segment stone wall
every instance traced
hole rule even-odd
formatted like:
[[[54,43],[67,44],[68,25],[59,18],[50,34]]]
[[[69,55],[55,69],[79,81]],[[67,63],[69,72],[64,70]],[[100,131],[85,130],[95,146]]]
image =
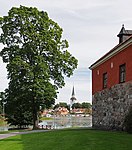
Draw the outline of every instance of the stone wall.
[[[109,89],[106,89],[102,91],[98,92],[93,95],[93,101],[92,99],[93,104],[92,113],[92,123],[94,128],[99,128],[111,130],[111,129],[122,130],[123,128],[123,124],[125,116],[127,113],[129,109],[130,105],[132,105],[132,81],[130,82],[125,83],[121,84],[118,84],[114,86]]]

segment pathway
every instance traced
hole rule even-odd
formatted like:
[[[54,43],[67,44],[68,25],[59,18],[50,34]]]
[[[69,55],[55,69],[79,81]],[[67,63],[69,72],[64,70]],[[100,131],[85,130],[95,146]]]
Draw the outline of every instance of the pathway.
[[[33,133],[42,132],[46,132],[50,130],[31,130],[33,131],[20,132],[14,132],[2,134],[0,134],[0,140],[3,139],[13,136],[15,136],[21,134],[26,134]]]

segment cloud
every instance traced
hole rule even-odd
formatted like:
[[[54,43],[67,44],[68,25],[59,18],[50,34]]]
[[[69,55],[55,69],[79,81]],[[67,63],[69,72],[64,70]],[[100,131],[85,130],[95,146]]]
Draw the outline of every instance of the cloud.
[[[7,73],[6,69],[6,65],[2,63],[2,59],[0,57],[0,92],[6,90],[4,89],[8,87]]]
[[[88,69],[89,66],[106,53],[111,49],[118,43],[118,38],[115,36],[119,33],[122,24],[125,24],[126,29],[132,29],[132,23],[131,12],[132,0],[123,1],[125,0],[38,0],[21,0],[23,1],[18,0],[14,0],[6,1],[0,0],[1,3],[0,8],[0,16],[6,15],[10,8],[14,6],[20,7],[20,5],[36,7],[40,10],[47,11],[50,18],[57,22],[63,29],[63,38],[68,40],[70,46],[68,49],[69,52],[78,59],[79,63],[78,69],[74,73],[74,75],[70,78],[65,78],[66,84],[63,89],[60,89],[60,93],[57,101],[61,100],[65,101],[69,101],[71,94],[73,83],[75,84],[76,95],[80,101],[84,100],[91,101],[91,73]],[[7,86],[6,77],[6,72],[2,69],[4,68],[2,64],[0,64],[0,83],[3,83],[0,87],[2,89]]]
[[[80,102],[84,102],[82,101],[91,102],[91,77],[90,70],[87,69],[89,68],[78,68],[74,73],[74,74],[71,78],[67,78],[65,79],[66,83],[65,88],[64,86],[61,90],[60,88],[58,98],[56,102],[56,103],[60,101],[64,101],[68,103],[70,103],[71,93],[72,95],[72,89],[74,85],[75,91],[75,95],[79,103]]]

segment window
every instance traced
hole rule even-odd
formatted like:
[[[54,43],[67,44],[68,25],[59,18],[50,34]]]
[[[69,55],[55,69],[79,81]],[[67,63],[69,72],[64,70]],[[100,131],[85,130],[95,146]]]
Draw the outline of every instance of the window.
[[[125,82],[126,78],[126,65],[124,64],[122,65],[120,65],[119,68],[119,83],[121,83]]]
[[[97,70],[97,74],[98,76],[100,72],[98,71],[100,70]]]
[[[111,62],[111,68],[113,68],[113,62]]]
[[[107,73],[104,73],[103,76],[103,88],[107,88]]]

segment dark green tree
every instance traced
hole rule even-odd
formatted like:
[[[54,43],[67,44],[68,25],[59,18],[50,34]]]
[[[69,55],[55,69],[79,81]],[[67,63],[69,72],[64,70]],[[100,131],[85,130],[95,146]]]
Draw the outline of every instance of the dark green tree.
[[[5,109],[6,100],[5,93],[4,92],[0,92],[0,114],[1,114],[3,115],[1,116],[6,115],[2,113],[6,113],[2,111]],[[4,108],[3,109],[3,107],[4,107]]]
[[[53,109],[59,108],[61,106],[58,104],[56,104]]]
[[[125,117],[123,127],[124,125],[125,131],[126,131],[131,134],[132,134],[132,105],[129,109],[129,110],[126,116]]]
[[[4,112],[2,111],[3,110],[3,92],[0,92],[0,115]],[[0,116],[1,117],[1,116]]]
[[[59,102],[59,104],[57,104],[54,106],[54,110],[55,109],[59,107],[64,107],[68,109],[69,111],[69,105],[67,103],[63,102]]]
[[[90,109],[91,108],[91,104],[87,102],[83,102],[82,104],[82,108],[85,108]]]
[[[7,98],[7,111],[10,119],[11,117],[15,118],[15,114],[19,115],[20,110],[21,111],[20,115],[24,116],[23,113],[28,114],[29,111],[32,115],[33,130],[37,127],[37,118],[40,106],[44,106],[49,107],[54,103],[57,96],[57,92],[58,88],[62,88],[64,85],[64,74],[68,77],[72,75],[74,70],[77,66],[77,61],[67,50],[68,46],[68,42],[66,40],[62,40],[62,34],[63,30],[59,26],[58,24],[49,18],[47,13],[43,11],[40,11],[36,8],[21,6],[18,8],[13,7],[10,11],[9,9],[8,15],[0,18],[0,24],[2,31],[0,38],[0,42],[5,46],[0,53],[3,59],[3,62],[7,63],[8,78],[10,79],[8,89],[6,90]]]
[[[72,105],[72,109],[77,108],[82,108],[82,104],[80,103],[75,103]]]

